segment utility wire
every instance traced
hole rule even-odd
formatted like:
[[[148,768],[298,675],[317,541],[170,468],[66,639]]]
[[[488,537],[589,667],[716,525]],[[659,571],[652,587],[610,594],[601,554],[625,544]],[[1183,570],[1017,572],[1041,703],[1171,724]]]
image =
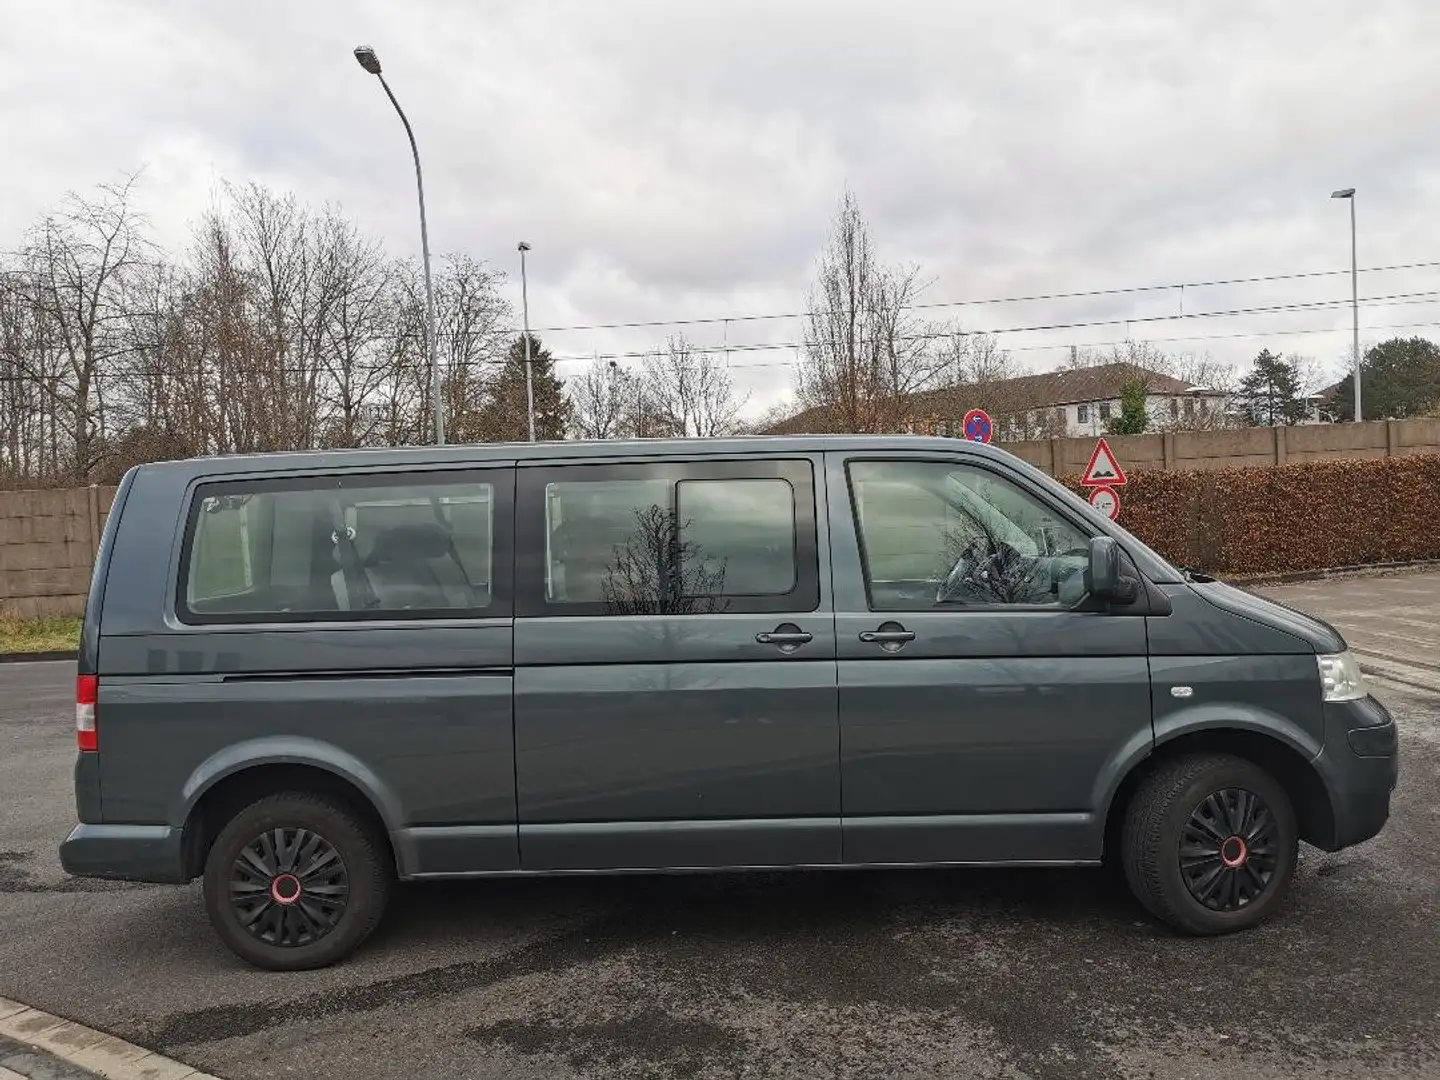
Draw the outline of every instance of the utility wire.
[[[1349,275],[1351,269],[1340,269],[1168,283],[1039,294],[945,301],[907,305],[900,310],[935,310],[954,307],[979,306],[1068,299],[1094,298],[1138,293],[1175,291],[1189,289]],[[736,322],[776,321],[834,314],[828,311],[797,312],[633,321],[530,328],[532,334],[684,326],[713,325]],[[1359,274],[1440,267],[1440,260],[1358,268]],[[518,326],[506,332],[520,333]]]
[[[982,335],[997,336],[1008,334],[1095,328],[1102,326],[1131,325],[1194,319],[1239,317],[1247,315],[1334,309],[1351,306],[1352,299],[1326,300],[1178,314],[1121,317],[970,330],[943,330],[896,336],[897,341],[917,341]],[[1361,297],[1359,303],[1386,306],[1440,302],[1440,290]],[[655,354],[655,349],[576,356],[554,356],[556,362],[635,359]],[[730,352],[757,352],[803,348],[804,342],[788,341],[727,345]],[[693,345],[694,352],[720,351],[714,347]]]
[[[1100,348],[1130,344],[1164,344],[1200,341],[1245,339],[1256,340],[1279,336],[1300,336],[1336,333],[1334,326],[1243,332],[1224,334],[1158,338],[1122,339],[1084,343],[1080,348]],[[130,370],[92,373],[91,379],[175,378],[197,374],[193,371],[173,370]],[[1440,321],[1361,325],[1361,330],[1366,332],[1440,327]],[[0,383],[49,383],[64,384],[65,375],[36,376],[5,374],[0,376]],[[797,359],[731,363],[733,369],[790,368],[797,366]],[[1071,345],[1057,343],[1008,347],[1007,351],[1016,352],[1069,351]],[[286,368],[266,370],[265,375],[316,374],[329,374],[313,368]],[[385,372],[390,370],[385,364],[351,368],[353,374]],[[481,360],[472,362],[478,366],[502,366],[506,361]],[[564,361],[593,360],[597,357],[574,358]],[[639,358],[652,354],[639,354]]]

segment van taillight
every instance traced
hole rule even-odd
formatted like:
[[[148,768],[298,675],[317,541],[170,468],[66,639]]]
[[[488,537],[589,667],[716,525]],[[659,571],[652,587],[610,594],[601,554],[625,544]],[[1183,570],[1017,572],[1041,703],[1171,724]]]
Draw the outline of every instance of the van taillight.
[[[98,751],[98,734],[96,724],[96,705],[98,693],[98,677],[94,675],[79,675],[76,684],[76,734],[78,750],[84,752]]]

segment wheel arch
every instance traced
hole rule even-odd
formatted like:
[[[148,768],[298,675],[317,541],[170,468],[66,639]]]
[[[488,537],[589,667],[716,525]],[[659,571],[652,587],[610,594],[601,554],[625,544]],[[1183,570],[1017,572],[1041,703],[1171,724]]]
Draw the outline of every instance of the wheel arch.
[[[392,859],[396,856],[390,836],[400,821],[398,805],[383,784],[363,764],[331,747],[305,740],[284,740],[282,744],[242,744],[223,751],[197,768],[183,789],[181,812],[175,816],[183,823],[183,853],[185,870],[190,878],[200,875],[212,844],[227,822],[247,806],[264,797],[290,790],[319,793],[330,797],[375,824],[389,846]]]
[[[1105,817],[1104,851],[1107,857],[1117,851],[1120,831],[1126,811],[1135,792],[1144,779],[1163,764],[1188,753],[1228,753],[1252,762],[1274,777],[1285,790],[1295,812],[1300,838],[1322,848],[1333,841],[1336,825],[1334,810],[1325,782],[1313,763],[1315,754],[1297,740],[1284,738],[1272,728],[1235,725],[1208,726],[1177,731],[1157,743],[1151,753],[1131,766],[1112,793]]]

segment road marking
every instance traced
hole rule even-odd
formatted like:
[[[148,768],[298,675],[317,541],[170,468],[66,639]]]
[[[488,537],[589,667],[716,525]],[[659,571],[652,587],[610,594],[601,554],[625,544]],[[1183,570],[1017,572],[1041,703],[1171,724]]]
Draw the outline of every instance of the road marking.
[[[1434,641],[1417,637],[1413,635],[1400,634],[1372,629],[1367,627],[1356,627],[1353,632],[1358,636],[1380,637],[1433,648],[1440,648],[1440,641]]]
[[[4,998],[0,998],[0,1034],[33,1047],[78,1068],[87,1069],[109,1080],[217,1080],[213,1076],[201,1072],[190,1066],[104,1033]],[[0,1067],[0,1080],[8,1080],[15,1075]]]
[[[1381,681],[1397,684],[1407,689],[1426,691],[1430,693],[1440,693],[1440,671],[1433,667],[1418,666],[1388,657],[1357,651],[1356,657],[1363,672],[1368,676]]]

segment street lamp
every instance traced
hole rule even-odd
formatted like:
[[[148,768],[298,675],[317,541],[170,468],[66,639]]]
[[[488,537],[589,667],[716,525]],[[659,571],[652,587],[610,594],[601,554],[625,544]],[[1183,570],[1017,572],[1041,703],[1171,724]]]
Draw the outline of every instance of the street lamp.
[[[1348,200],[1350,205],[1352,248],[1352,322],[1354,361],[1354,421],[1358,423],[1362,421],[1361,393],[1361,362],[1358,327],[1358,277],[1356,247],[1355,200],[1356,188],[1346,188],[1332,192],[1331,198]]]
[[[445,441],[436,327],[436,321],[421,167],[417,144],[410,124],[398,101],[383,77],[380,63],[373,47],[361,45],[353,49],[356,60],[365,71],[377,77],[404,125],[412,150],[416,172],[427,310],[427,348],[431,371],[431,389],[434,411],[434,432],[436,445],[443,445]]]
[[[528,292],[526,274],[526,252],[532,248],[527,242],[521,241],[517,246],[521,262],[523,339],[527,397],[528,432],[530,442],[536,442],[534,400],[530,333],[528,319]]]

